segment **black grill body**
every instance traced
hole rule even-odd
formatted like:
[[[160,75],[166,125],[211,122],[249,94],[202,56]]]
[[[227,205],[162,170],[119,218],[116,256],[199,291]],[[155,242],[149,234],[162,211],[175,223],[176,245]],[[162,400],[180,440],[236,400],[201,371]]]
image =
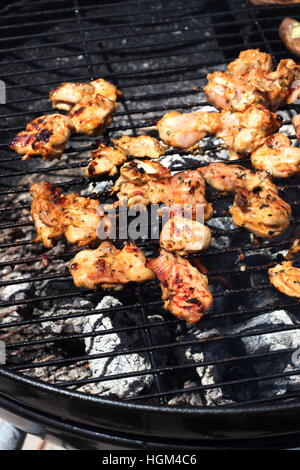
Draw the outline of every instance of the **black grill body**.
[[[300,424],[300,389],[284,381],[299,375],[300,369],[296,367],[285,369],[283,365],[300,346],[295,341],[281,349],[261,349],[257,352],[247,349],[247,337],[263,338],[278,334],[295,335],[299,330],[299,302],[274,292],[268,281],[266,271],[298,235],[300,178],[278,181],[282,195],[293,206],[293,220],[288,234],[276,240],[257,240],[254,246],[248,234],[239,229],[214,226],[215,237],[230,237],[227,246],[213,246],[200,258],[208,268],[210,282],[213,287],[216,307],[201,323],[202,331],[218,330],[209,337],[192,336],[186,326],[163,311],[157,283],[125,289],[118,298],[123,304],[105,310],[113,320],[120,313],[134,312],[135,319],[125,327],[113,323],[108,331],[96,332],[95,337],[119,333],[122,329],[138,335],[141,342],[105,355],[112,358],[130,353],[143,354],[150,368],[143,371],[129,371],[106,380],[122,380],[129,377],[152,375],[151,386],[140,393],[123,399],[107,398],[87,393],[81,387],[105,381],[103,377],[64,378],[54,375],[71,367],[82,368],[90,359],[83,349],[84,339],[93,335],[72,330],[48,331],[47,323],[75,320],[99,314],[96,307],[103,294],[75,290],[66,267],[75,250],[60,243],[57,249],[47,252],[32,242],[34,231],[28,211],[30,207],[28,188],[31,182],[48,178],[71,191],[75,190],[85,194],[89,183],[83,176],[82,167],[86,165],[88,151],[97,145],[92,140],[77,136],[72,139],[62,160],[53,164],[39,160],[23,163],[8,149],[8,143],[14,134],[23,128],[25,122],[50,111],[48,91],[63,81],[77,81],[103,77],[115,83],[124,93],[113,122],[104,138],[108,140],[121,132],[154,132],[153,125],[168,110],[192,111],[207,104],[201,90],[208,72],[223,67],[243,49],[258,48],[272,54],[275,65],[282,58],[291,57],[278,37],[278,25],[284,16],[297,17],[297,6],[255,8],[250,2],[198,0],[167,2],[163,0],[147,1],[41,1],[8,3],[2,10],[0,24],[3,34],[0,39],[1,78],[7,85],[7,104],[2,106],[0,175],[1,225],[2,232],[0,268],[20,274],[13,277],[5,270],[0,286],[5,288],[27,284],[31,287],[1,301],[0,338],[7,342],[8,363],[0,369],[0,403],[3,417],[32,433],[51,436],[76,448],[166,448],[294,447],[299,444]],[[284,310],[286,321],[250,326],[242,330],[240,325],[261,315]],[[174,150],[173,170],[191,168],[207,163],[205,159],[180,158]],[[221,160],[219,144],[207,141],[202,152],[213,161]],[[170,400],[194,393],[201,398],[201,404],[184,403],[171,406]],[[214,367],[218,374],[212,382],[203,382],[196,369]],[[183,361],[185,352],[192,347],[204,355],[200,360]],[[226,217],[226,207],[215,198],[216,218]],[[286,126],[299,106],[284,109]],[[148,252],[156,248],[142,240],[140,245]],[[209,392],[222,390],[222,402]],[[284,392],[272,393],[279,380]],[[240,269],[241,254],[245,260],[244,270]],[[249,167],[249,158],[241,162]],[[174,378],[184,376],[185,383]]]

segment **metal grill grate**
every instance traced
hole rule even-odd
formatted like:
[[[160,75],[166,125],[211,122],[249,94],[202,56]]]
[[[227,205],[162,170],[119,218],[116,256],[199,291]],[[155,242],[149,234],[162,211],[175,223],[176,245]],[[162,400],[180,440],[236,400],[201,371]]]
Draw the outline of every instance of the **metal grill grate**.
[[[164,406],[175,396],[198,394],[203,404],[211,407],[207,391],[222,390],[229,406],[287,400],[299,397],[300,389],[286,387],[283,394],[266,391],[265,385],[298,377],[300,368],[294,367],[264,370],[263,365],[287,360],[298,347],[290,342],[290,347],[252,351],[246,350],[244,340],[248,337],[262,339],[280,333],[295,334],[299,329],[299,302],[274,292],[268,281],[266,273],[296,236],[299,214],[300,182],[297,178],[278,182],[284,198],[292,204],[294,217],[289,234],[275,241],[253,241],[248,233],[236,228],[226,229],[215,226],[213,232],[217,238],[228,236],[230,241],[226,247],[213,246],[201,256],[213,288],[216,307],[200,324],[201,333],[211,330],[214,334],[198,336],[162,309],[160,291],[156,282],[126,289],[117,295],[123,305],[100,310],[94,307],[104,294],[75,290],[65,265],[77,250],[60,244],[54,250],[47,252],[32,242],[34,231],[29,215],[30,201],[27,190],[31,181],[48,178],[66,189],[87,191],[89,181],[82,177],[81,168],[86,165],[87,151],[95,147],[95,142],[82,137],[73,137],[62,160],[53,164],[39,160],[19,163],[19,159],[6,147],[12,136],[24,127],[24,122],[49,111],[48,91],[62,81],[89,80],[101,76],[117,84],[125,93],[107,136],[123,131],[142,132],[143,128],[151,128],[166,110],[193,110],[206,104],[201,92],[207,72],[222,67],[243,49],[258,47],[272,54],[276,61],[289,56],[278,36],[278,25],[283,16],[296,16],[297,6],[255,8],[248,2],[221,1],[176,0],[172,3],[162,0],[100,2],[56,0],[51,2],[17,2],[6,6],[0,20],[0,43],[1,79],[6,82],[8,99],[1,111],[0,195],[1,199],[1,254],[0,269],[7,275],[10,269],[18,274],[10,280],[1,277],[0,288],[30,284],[29,293],[0,302],[0,338],[7,342],[8,360],[6,368],[73,390],[82,390],[90,384],[151,375],[153,379],[150,387],[125,400]],[[67,367],[85,368],[88,361],[106,357],[113,358],[129,354],[144,354],[149,365],[148,369],[107,376],[52,380],[51,373]],[[134,312],[135,323],[89,333],[72,331],[49,334],[47,325],[109,313],[112,319],[118,313]],[[123,332],[139,335],[140,345],[92,355],[81,350],[84,339]],[[238,330],[239,325],[263,314],[284,309],[288,322],[260,325]],[[212,161],[219,161],[218,146],[207,141],[202,150],[210,155]],[[204,383],[200,375],[217,366],[220,376]],[[216,197],[216,218],[225,218],[227,213]],[[70,301],[81,298],[89,302],[89,307],[70,306]],[[196,347],[199,359],[187,360],[186,352]],[[294,108],[286,110],[285,124],[289,124]],[[150,243],[141,240],[140,245],[151,251]],[[209,353],[211,347],[224,352],[213,355]],[[173,169],[178,169],[178,159],[174,159]],[[177,377],[182,374],[186,378],[185,384]],[[194,160],[184,168],[196,166]],[[36,273],[28,277],[24,276],[27,271]],[[205,164],[200,156],[197,166]]]

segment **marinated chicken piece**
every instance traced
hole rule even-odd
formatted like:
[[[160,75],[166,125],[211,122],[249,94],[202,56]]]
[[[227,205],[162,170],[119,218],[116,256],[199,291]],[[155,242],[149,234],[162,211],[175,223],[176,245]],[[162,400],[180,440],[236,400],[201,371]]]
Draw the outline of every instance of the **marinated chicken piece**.
[[[262,237],[270,238],[278,236],[286,230],[290,224],[291,208],[289,204],[280,198],[274,191],[259,189],[253,192],[249,192],[246,190],[239,191],[235,197],[234,203],[230,210],[234,222],[237,226],[246,228],[255,235]]]
[[[192,210],[193,219],[202,208],[204,212],[205,221],[212,216],[213,210],[212,205],[205,200],[205,181],[198,170],[189,170],[183,171],[171,176],[168,169],[156,162],[143,162],[143,167],[142,171],[135,167],[133,168],[126,164],[121,170],[121,176],[116,182],[112,191],[118,193],[118,198],[121,204],[127,204],[129,208],[134,205],[165,204],[177,210],[185,207],[190,206]],[[157,170],[153,169],[153,163],[157,164]],[[164,171],[166,176],[162,177]],[[147,167],[151,164],[150,169]]]
[[[161,249],[159,257],[155,259],[151,259],[147,262],[147,266],[155,272],[160,282],[165,309],[169,310],[173,315],[190,323],[196,323],[203,317],[206,310],[212,306],[213,299],[208,287],[208,281],[206,276],[202,274],[185,259],[167,252]]]
[[[299,79],[300,77],[300,67],[291,59],[282,59],[280,62],[276,70],[267,74],[260,70],[255,70],[251,71],[247,79],[258,88],[257,89],[266,94],[269,104],[270,109],[274,110],[286,103],[290,104],[295,102],[295,100],[299,97],[300,91]]]
[[[35,224],[36,230],[38,235],[35,241],[41,241],[46,248],[52,248],[55,241],[65,236],[68,242],[77,244],[79,246],[85,246],[98,239],[97,234],[97,228],[102,218],[98,211],[99,201],[83,197],[75,193],[64,195],[61,188],[55,186],[47,182],[42,182],[31,185],[30,192],[33,199],[30,213]]]
[[[241,113],[224,112],[220,114],[220,128],[217,135],[224,140],[229,151],[230,155],[230,159],[236,159],[240,158],[240,155],[250,154],[251,153],[263,144],[268,136],[278,131],[282,124],[282,118],[280,115],[271,112],[263,106],[259,105],[255,105],[249,107],[245,112]]]
[[[198,221],[179,216],[175,216],[170,218],[164,225],[160,235],[160,247],[169,252],[174,252],[180,255],[184,255],[195,252],[205,250],[210,246],[212,237],[210,229],[206,226]]]
[[[228,64],[227,68],[227,72],[234,76],[239,77],[247,76],[251,70],[261,70],[265,72],[273,72],[273,67],[272,58],[270,54],[262,52],[258,49],[249,49],[244,51],[241,51],[238,58]]]
[[[10,147],[20,155],[23,155],[22,160],[30,160],[32,156],[40,156],[45,160],[50,160],[60,157],[64,151],[67,142],[71,135],[73,128],[71,121],[67,117],[60,114],[52,114],[39,117],[26,125],[26,130],[18,133],[12,141]]]
[[[165,152],[165,147],[161,145],[159,141],[155,138],[150,136],[145,135],[136,137],[132,137],[124,135],[117,139],[113,139],[114,144],[118,147],[124,150],[130,156],[138,158],[143,158],[148,157],[154,159],[160,158]]]
[[[292,261],[285,261],[268,270],[270,281],[273,285],[278,290],[286,295],[293,297],[300,298],[300,269],[293,266]]]
[[[300,148],[293,147],[290,139],[284,134],[278,133],[268,137],[265,144],[257,149],[251,156],[251,161],[254,168],[266,171],[274,177],[281,178],[286,178],[300,173]]]
[[[154,279],[154,272],[146,266],[146,258],[140,249],[134,243],[126,243],[121,251],[109,242],[102,242],[100,246],[95,250],[87,249],[81,251],[70,261],[70,271],[76,286],[92,289],[102,288],[104,289],[121,290],[128,282],[142,282]]]
[[[63,83],[50,92],[49,96],[54,108],[57,108],[64,111],[69,111],[80,101],[85,98],[91,97],[99,94],[108,99],[115,102],[121,94],[115,86],[103,79],[98,79],[88,83],[75,83],[67,82]]]
[[[205,137],[209,135],[217,134],[220,123],[220,117],[219,113],[198,112],[190,113],[169,112],[163,116],[161,120],[157,123],[157,127],[160,138],[163,142],[170,146],[186,149],[192,148]]]
[[[245,78],[238,77],[227,72],[215,71],[216,72],[207,75],[208,83],[204,89],[208,102],[221,111],[233,110],[232,111],[244,112],[250,105],[261,104],[267,106],[269,105],[266,95],[258,89],[253,83]]]
[[[90,86],[94,87],[93,95],[99,94],[108,99],[115,102],[120,97],[122,93],[112,84],[109,82],[105,80],[100,78],[101,79],[97,79],[90,82]]]
[[[226,72],[217,71],[207,76],[208,83],[204,90],[210,103],[223,112],[228,110],[242,112],[252,105],[263,105],[274,111],[283,104],[292,103],[299,97],[300,91],[300,85],[294,84],[300,77],[300,68],[292,59],[287,59],[281,60],[276,70],[273,69],[269,54],[262,55],[260,51],[249,50],[241,53],[238,59],[230,64]]]
[[[239,165],[230,165],[223,163],[212,163],[199,169],[207,184],[209,185],[217,191],[223,193],[236,193],[241,190],[252,191],[257,188],[261,188],[268,189],[276,193],[277,193],[277,188],[272,182],[269,175],[263,171],[255,171],[247,169]]]
[[[33,199],[30,213],[35,225],[36,230],[38,235],[35,240],[37,242],[41,241],[46,248],[52,248],[55,241],[56,241],[63,236],[64,230],[62,219],[62,206],[69,203],[62,197],[62,189],[47,182],[33,184],[30,188],[30,193]]]
[[[297,115],[292,118],[292,122],[294,126],[296,134],[298,140],[300,140],[300,114]]]
[[[267,136],[277,131],[282,126],[282,119],[279,115],[272,113],[266,108],[260,105],[250,106],[245,112],[233,112],[229,111],[220,113],[210,113],[206,112],[186,113],[182,114],[173,112],[167,114],[159,121],[157,125],[160,137],[166,144],[181,148],[192,148],[202,139],[208,135],[216,135],[224,140],[229,150],[232,159],[239,158],[239,154],[245,154],[250,153],[263,144]]]
[[[71,120],[76,132],[80,134],[84,134],[93,137],[97,136],[106,129],[106,127],[112,122],[112,114],[116,108],[116,103],[99,94],[93,96],[84,98],[77,103],[72,109],[69,115],[70,120]]]
[[[62,209],[62,221],[64,229],[64,235],[68,242],[72,244],[75,244],[80,247],[89,245],[98,240],[98,236],[97,229],[102,219],[99,207],[99,201],[77,195],[72,202]],[[107,234],[108,232],[108,226],[107,228]]]
[[[55,89],[50,92],[49,97],[52,102],[53,107],[65,111],[70,111],[74,105],[87,96],[92,95],[95,91],[94,87],[90,84],[84,83],[77,83],[65,82],[60,85]]]
[[[110,176],[115,176],[118,172],[118,167],[125,163],[127,159],[127,153],[120,148],[108,147],[102,144],[100,144],[97,150],[90,153],[93,159],[88,165],[85,169],[86,176],[90,178],[106,174]]]

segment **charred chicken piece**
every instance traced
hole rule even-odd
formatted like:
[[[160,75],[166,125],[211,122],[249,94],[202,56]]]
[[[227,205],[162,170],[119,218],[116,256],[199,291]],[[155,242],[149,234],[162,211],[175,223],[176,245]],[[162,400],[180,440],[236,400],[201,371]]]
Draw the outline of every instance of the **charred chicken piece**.
[[[83,197],[75,193],[64,195],[61,188],[55,186],[47,182],[42,182],[31,185],[30,192],[33,199],[30,213],[35,225],[38,236],[35,241],[41,241],[46,248],[52,248],[55,242],[60,238],[65,236],[68,242],[73,243],[79,246],[85,246],[97,240],[97,228],[102,216],[98,213],[99,201]]]
[[[104,289],[121,290],[128,282],[142,282],[154,279],[154,272],[146,266],[146,258],[140,249],[134,243],[126,243],[121,251],[109,242],[103,242],[96,250],[88,249],[83,250],[74,257],[70,263],[70,271],[76,286],[92,289],[102,288]]]
[[[40,156],[45,160],[50,160],[60,157],[64,151],[66,143],[70,137],[73,129],[72,123],[69,118],[60,114],[52,114],[39,117],[26,125],[26,130],[18,133],[12,141],[10,146],[14,151],[23,156],[22,160],[29,160],[33,156]]]
[[[180,319],[184,319],[189,323],[196,323],[203,317],[206,310],[212,306],[213,299],[208,287],[208,281],[206,276],[202,274],[185,259],[167,252],[161,249],[159,257],[155,259],[151,259],[147,262],[147,266],[154,271],[160,282],[165,309],[169,310],[174,315]]]
[[[257,149],[251,156],[251,161],[254,168],[266,171],[274,177],[281,178],[286,178],[300,173],[300,148],[293,147],[290,139],[284,134],[278,133],[268,137],[265,144]]]
[[[257,191],[251,192],[244,190],[239,191],[235,197],[234,203],[230,210],[233,220],[236,225],[247,229],[254,234],[260,237],[272,238],[277,236],[284,232],[288,227],[290,223],[291,211],[290,205],[279,197],[278,194],[272,191],[258,188]]]
[[[209,135],[217,134],[220,123],[220,117],[219,113],[198,112],[190,113],[169,112],[163,116],[161,120],[157,123],[157,127],[159,134],[161,140],[168,145],[174,147],[186,149],[192,148],[197,144],[205,137]]]
[[[157,162],[150,162],[145,161],[143,164],[142,172],[138,166],[141,162],[136,163],[133,168],[132,163],[124,165],[121,169],[121,176],[116,182],[112,192],[118,192],[118,198],[121,204],[126,204],[130,207],[134,205],[163,204],[175,207],[178,209],[188,205],[192,208],[192,216],[196,216],[197,209],[203,208],[205,221],[212,216],[213,210],[212,205],[205,200],[205,181],[198,170],[189,170],[183,171],[171,176],[169,170],[164,167]]]
[[[294,267],[292,261],[285,261],[268,270],[270,281],[276,289],[285,294],[292,297],[300,298],[300,268]]]
[[[272,182],[269,175],[263,171],[255,171],[247,169],[245,167],[238,165],[230,165],[223,163],[213,163],[199,169],[207,184],[209,185],[217,191],[223,193],[236,193],[241,190],[253,191],[254,189],[259,188],[269,189],[275,193],[277,193],[277,188]]]
[[[130,156],[137,158],[144,158],[148,157],[154,159],[160,158],[165,152],[165,147],[155,138],[150,136],[142,135],[137,137],[133,137],[124,135],[117,139],[113,139],[114,144],[119,148],[123,150]]]
[[[78,83],[64,82],[55,89],[50,92],[49,97],[52,102],[52,107],[64,111],[70,111],[75,104],[87,96],[92,95],[95,91],[94,87],[90,84],[84,83]]]
[[[84,134],[93,137],[97,136],[106,129],[106,127],[112,122],[112,114],[115,110],[117,106],[115,102],[110,100],[99,94],[84,98],[78,102],[72,109],[69,115],[69,117],[75,129],[75,133]]]
[[[198,221],[189,219],[181,216],[173,216],[164,225],[160,235],[160,247],[166,251],[176,253],[180,255],[186,255],[190,253],[201,251],[206,249],[210,246],[212,237],[210,229],[206,226]]]
[[[91,178],[102,175],[107,174],[110,176],[115,176],[118,172],[118,167],[125,163],[127,159],[127,153],[120,148],[108,147],[102,144],[100,144],[97,150],[90,153],[93,159],[88,165],[85,169],[85,173],[87,177]]]

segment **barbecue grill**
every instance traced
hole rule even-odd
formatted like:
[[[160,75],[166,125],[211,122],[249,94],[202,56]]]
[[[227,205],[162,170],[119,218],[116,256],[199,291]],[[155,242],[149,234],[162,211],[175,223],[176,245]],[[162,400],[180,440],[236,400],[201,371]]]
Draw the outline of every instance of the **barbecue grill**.
[[[0,9],[1,79],[6,83],[7,103],[1,106],[1,262],[0,340],[6,343],[7,363],[0,367],[0,404],[2,417],[28,432],[50,436],[74,448],[163,448],[296,447],[300,441],[300,314],[298,301],[276,292],[268,281],[267,269],[281,260],[298,233],[300,182],[298,177],[277,182],[282,195],[293,207],[293,219],[288,232],[273,240],[255,239],[247,232],[232,226],[228,213],[230,198],[219,198],[213,192],[209,195],[215,206],[215,216],[210,222],[215,238],[214,244],[201,255],[201,262],[207,269],[215,300],[214,307],[196,327],[187,326],[163,310],[159,285],[154,281],[138,286],[129,286],[117,293],[97,292],[75,289],[67,268],[68,262],[77,250],[61,242],[53,249],[48,251],[33,242],[34,228],[29,214],[30,200],[28,190],[31,183],[47,179],[69,190],[107,200],[106,182],[90,183],[81,170],[86,164],[90,150],[96,148],[96,142],[85,137],[73,136],[61,161],[45,162],[39,159],[23,163],[8,147],[9,140],[30,120],[49,111],[48,91],[64,81],[86,81],[100,77],[108,79],[124,92],[111,126],[102,138],[107,141],[121,132],[136,135],[147,132],[155,136],[154,123],[168,110],[195,110],[207,107],[202,90],[208,72],[223,68],[244,49],[258,48],[273,55],[274,63],[291,56],[278,36],[278,27],[283,16],[297,17],[298,5],[254,7],[249,1],[175,0],[114,1],[29,0],[8,3]],[[227,161],[226,153],[217,139],[206,139],[196,156],[170,150],[163,160],[174,170],[193,168],[214,161]],[[300,106],[282,108],[285,130],[295,139],[290,121]],[[141,239],[136,242],[150,257],[157,249],[157,242]],[[249,158],[241,163],[249,167]]]

